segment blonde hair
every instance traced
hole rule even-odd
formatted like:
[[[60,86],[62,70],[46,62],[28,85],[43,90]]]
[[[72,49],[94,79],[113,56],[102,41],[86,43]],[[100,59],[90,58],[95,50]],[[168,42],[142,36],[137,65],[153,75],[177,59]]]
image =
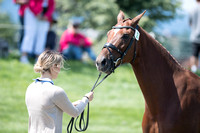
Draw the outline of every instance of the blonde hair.
[[[45,51],[41,54],[40,55],[38,58],[37,62],[36,63],[34,66],[34,71],[37,73],[43,73],[50,70],[51,67],[56,65],[60,67],[61,68],[65,67],[64,66],[64,59],[62,55],[59,52],[48,50],[46,51]]]

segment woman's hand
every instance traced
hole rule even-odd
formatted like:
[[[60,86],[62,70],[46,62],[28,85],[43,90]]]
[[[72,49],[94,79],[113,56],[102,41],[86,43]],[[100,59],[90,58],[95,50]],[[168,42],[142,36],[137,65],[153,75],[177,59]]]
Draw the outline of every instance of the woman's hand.
[[[94,92],[90,92],[84,95],[90,100],[88,101],[91,101],[93,100],[93,96]]]

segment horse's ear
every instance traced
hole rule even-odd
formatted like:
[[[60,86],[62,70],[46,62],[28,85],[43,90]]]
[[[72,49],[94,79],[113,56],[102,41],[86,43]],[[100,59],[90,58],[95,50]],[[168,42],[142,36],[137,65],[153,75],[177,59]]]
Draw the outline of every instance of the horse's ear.
[[[120,10],[119,15],[118,13],[117,19],[118,23],[123,20],[124,20],[125,16],[123,12],[123,11]]]
[[[133,24],[138,24],[143,15],[145,14],[146,10],[145,11],[134,18],[132,20]]]

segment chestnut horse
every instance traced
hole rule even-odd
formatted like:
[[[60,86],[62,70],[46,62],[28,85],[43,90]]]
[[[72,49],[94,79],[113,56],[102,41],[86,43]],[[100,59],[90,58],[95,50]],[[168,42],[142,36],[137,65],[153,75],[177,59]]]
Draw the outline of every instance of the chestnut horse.
[[[200,133],[200,78],[188,70],[184,69],[170,54],[159,42],[154,39],[143,29],[138,25],[139,21],[145,12],[139,15],[132,19],[124,19],[124,14],[121,10],[117,18],[118,23],[107,33],[108,39],[101,52],[98,56],[96,60],[96,65],[98,70],[105,73],[109,74],[113,72],[120,64],[126,63],[130,63],[136,76],[136,77],[145,100],[145,110],[143,118],[142,125],[143,133]]]

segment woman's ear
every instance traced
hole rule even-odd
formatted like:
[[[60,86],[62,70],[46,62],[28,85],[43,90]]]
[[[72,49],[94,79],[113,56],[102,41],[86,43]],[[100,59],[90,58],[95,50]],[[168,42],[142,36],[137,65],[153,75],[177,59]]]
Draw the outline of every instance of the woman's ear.
[[[53,66],[49,68],[49,71],[51,75],[54,70],[54,67]]]
[[[52,72],[58,72],[59,74],[60,70],[60,67],[56,64],[52,66],[50,70]]]

